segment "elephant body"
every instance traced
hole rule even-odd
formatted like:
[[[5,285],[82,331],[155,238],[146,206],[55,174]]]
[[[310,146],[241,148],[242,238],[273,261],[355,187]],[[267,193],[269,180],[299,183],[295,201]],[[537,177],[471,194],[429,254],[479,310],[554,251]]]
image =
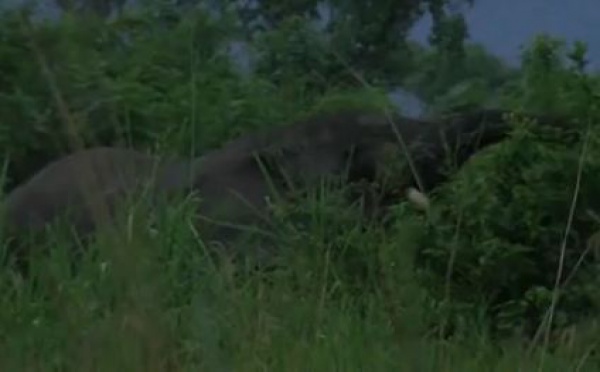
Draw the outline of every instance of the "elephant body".
[[[382,159],[382,150],[386,145],[400,146],[399,154],[411,164],[396,179],[388,204],[397,201],[398,190],[402,198],[406,190],[414,186],[427,192],[448,177],[442,166],[448,155],[452,155],[459,166],[480,148],[501,141],[511,130],[501,111],[485,110],[469,114],[457,114],[435,120],[419,120],[359,110],[343,110],[336,112],[312,116],[292,124],[255,134],[242,136],[196,159],[161,158],[129,149],[100,147],[79,151],[51,163],[10,193],[4,203],[4,215],[10,231],[40,230],[68,209],[70,221],[79,234],[89,234],[96,229],[94,208],[106,209],[104,215],[111,216],[118,201],[145,186],[153,197],[195,192],[200,196],[198,228],[207,237],[226,242],[239,235],[239,225],[252,225],[268,220],[268,200],[288,195],[295,185],[309,186],[326,177],[344,175],[347,182],[376,181]],[[385,202],[381,199],[373,202],[372,209]]]

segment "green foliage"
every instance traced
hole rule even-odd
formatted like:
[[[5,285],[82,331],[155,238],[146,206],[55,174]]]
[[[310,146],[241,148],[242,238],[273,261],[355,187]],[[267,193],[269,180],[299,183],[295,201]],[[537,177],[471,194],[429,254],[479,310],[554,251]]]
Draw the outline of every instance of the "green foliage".
[[[243,131],[281,121],[287,107],[294,107],[272,85],[256,79],[241,79],[231,66],[229,58],[222,46],[227,40],[227,25],[211,19],[200,10],[168,26],[160,27],[161,18],[151,14],[131,14],[110,24],[93,18],[67,17],[59,23],[37,25],[31,34],[26,33],[18,16],[9,14],[2,24],[6,41],[0,50],[3,70],[0,103],[3,116],[0,146],[7,151],[13,161],[9,178],[12,185],[71,145],[65,132],[68,123],[76,126],[77,134],[87,143],[105,144],[126,143],[142,147],[169,145],[171,150],[200,153]],[[60,93],[71,114],[68,122],[62,117],[46,76],[42,74],[40,58],[44,58]],[[30,48],[32,38],[41,50],[41,57]]]
[[[251,46],[258,51],[257,74],[244,78],[233,69],[225,46],[236,37],[236,26],[227,16],[216,20],[203,10],[170,11],[168,6],[127,14],[111,22],[73,14],[56,23],[37,23],[29,33],[18,14],[5,13],[0,24],[0,146],[10,157],[11,186],[71,145],[51,84],[41,67],[45,61],[84,143],[126,144],[161,152],[197,155],[243,133],[284,123],[309,113],[348,107],[390,108],[385,88],[399,80],[438,111],[490,104],[518,110],[571,115],[577,118],[568,132],[554,132],[514,119],[514,133],[508,141],[483,151],[433,193],[432,210],[424,217],[403,201],[394,207],[398,210],[393,231],[369,224],[335,192],[324,187],[296,204],[274,206],[276,244],[284,254],[282,267],[270,273],[257,273],[222,262],[212,262],[191,221],[193,204],[171,204],[154,214],[140,209],[120,222],[122,230],[103,235],[75,267],[69,264],[64,237],[49,238],[50,258],[40,254],[33,281],[23,281],[8,269],[0,271],[0,370],[15,370],[39,368],[143,370],[154,369],[333,370],[337,369],[488,370],[541,369],[538,360],[543,356],[555,370],[598,369],[598,358],[588,351],[597,339],[599,200],[595,191],[600,182],[599,77],[586,74],[585,47],[578,43],[569,51],[560,41],[540,36],[525,53],[521,70],[508,68],[480,47],[463,44],[467,32],[461,20],[438,13],[445,0],[414,3],[332,1],[337,12],[326,37],[312,28],[303,13],[310,14],[314,1],[287,2],[262,2],[279,28],[264,31]],[[533,334],[551,306],[554,311],[552,328],[575,327],[575,341],[555,343],[559,351],[547,356],[543,347],[525,355],[523,339],[498,342],[493,336],[520,330]],[[432,49],[411,48],[415,60],[404,56],[403,32],[422,12],[424,3],[437,18]],[[556,274],[560,261],[563,265],[559,301],[553,305]],[[372,52],[361,44],[389,31]],[[147,231],[149,216],[156,219],[157,235]],[[375,87],[363,87],[358,77],[369,70],[365,79]],[[452,330],[451,342],[440,339]],[[576,190],[575,210],[570,208]]]
[[[76,12],[80,14],[92,14],[90,15],[106,18],[114,11],[121,12],[127,0],[57,0],[56,5],[63,11],[71,13]]]
[[[296,63],[300,67],[308,61],[316,62],[310,70],[303,70],[305,76],[316,73],[321,81],[330,80],[330,74],[337,80],[337,71],[335,67],[342,61],[344,65],[350,66],[360,74],[368,82],[389,87],[397,85],[411,69],[413,60],[406,38],[411,27],[427,12],[433,15],[434,25],[432,32],[432,43],[449,54],[462,49],[462,44],[466,35],[466,27],[461,14],[447,15],[449,0],[425,0],[410,2],[395,0],[385,1],[339,0],[322,3],[312,0],[290,1],[264,1],[254,3],[236,3],[234,6],[241,22],[245,40],[249,40],[255,33],[280,34],[279,41],[290,42],[291,46],[284,46],[277,42],[267,46],[280,52],[296,50],[312,43],[314,47],[304,51]],[[325,66],[322,60],[324,52],[318,53],[322,47],[324,51],[335,53],[335,57]],[[472,4],[471,0],[461,0],[453,4]],[[272,66],[272,61],[267,61],[265,66]],[[284,54],[294,58],[295,53]],[[445,66],[456,65],[455,61]],[[320,31],[314,31],[318,24]],[[315,51],[321,56],[315,57]],[[276,71],[282,67],[277,65]]]
[[[292,97],[297,97],[302,94],[317,95],[334,86],[348,86],[351,82],[346,70],[328,51],[328,43],[322,35],[304,19],[300,17],[290,17],[285,20],[277,30],[265,32],[259,35],[255,44],[257,59],[255,70],[258,75],[281,87]]]
[[[523,55],[523,67],[518,83],[513,85],[506,92],[502,100],[502,104],[517,108],[526,108],[530,110],[559,114],[569,114],[573,113],[581,115],[588,114],[593,106],[593,102],[596,98],[599,80],[597,76],[586,76],[585,47],[580,43],[575,43],[571,51],[566,51],[566,45],[560,40],[541,35]]]
[[[504,331],[520,330],[531,333],[537,329],[551,304],[555,313],[553,326],[563,327],[577,322],[598,310],[598,276],[600,267],[590,251],[588,240],[599,228],[593,214],[600,206],[596,191],[600,181],[599,102],[596,97],[597,86],[577,69],[565,68],[557,62],[561,56],[559,45],[541,37],[525,55],[522,90],[513,93],[521,98],[517,109],[555,113],[568,113],[579,121],[573,122],[571,133],[543,129],[543,123],[526,123],[516,120],[514,132],[510,140],[486,150],[459,171],[454,180],[437,190],[426,233],[422,235],[419,259],[424,277],[441,301],[450,301],[450,307],[462,314],[478,312],[484,305],[492,329]],[[552,298],[558,268],[561,264],[560,299],[555,308]]]
[[[340,110],[346,108],[359,108],[379,110],[380,111],[385,109],[394,110],[393,106],[389,98],[382,89],[343,90],[331,89],[326,93],[313,106],[312,111],[316,112]]]
[[[491,55],[479,45],[465,45],[463,54],[455,56],[451,53],[439,48],[426,50],[417,46],[413,47],[415,58],[414,66],[418,66],[403,80],[403,86],[412,92],[420,99],[429,105],[429,110],[433,112],[440,112],[449,111],[458,107],[479,107],[496,104],[504,86],[513,81],[518,76],[516,71],[505,65],[498,57]]]

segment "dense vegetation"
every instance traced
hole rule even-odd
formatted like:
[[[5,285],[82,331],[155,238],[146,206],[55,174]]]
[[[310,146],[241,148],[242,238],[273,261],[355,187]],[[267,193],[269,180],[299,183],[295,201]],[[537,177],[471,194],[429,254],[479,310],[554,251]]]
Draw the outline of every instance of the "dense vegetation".
[[[481,105],[569,116],[575,119],[569,133],[544,131],[515,116],[512,138],[480,153],[432,194],[432,209],[424,215],[405,203],[397,204],[391,229],[375,226],[364,229],[355,210],[339,202],[335,191],[321,190],[301,204],[278,208],[278,233],[285,263],[277,271],[261,274],[210,261],[188,221],[192,206],[185,201],[155,214],[159,233],[155,237],[145,228],[147,212],[132,209],[119,234],[107,234],[94,244],[76,271],[67,261],[61,235],[50,241],[51,257],[39,257],[32,280],[24,280],[6,268],[0,274],[0,370],[13,371],[29,369],[118,370],[442,370],[597,370],[600,366],[597,349],[600,276],[598,253],[600,162],[600,109],[598,76],[586,72],[585,45],[566,46],[560,41],[541,35],[525,51],[520,68],[508,68],[479,46],[467,44],[461,19],[440,15],[433,1],[424,1],[438,19],[430,48],[386,39],[361,64],[356,44],[371,42],[368,24],[382,22],[352,1],[338,2],[343,10],[365,15],[354,25],[344,24],[342,15],[325,34],[312,27],[305,13],[317,2],[299,2],[294,16],[285,16],[274,2],[264,1],[267,26],[251,32],[252,73],[241,72],[229,56],[230,44],[250,29],[252,12],[226,12],[216,19],[203,9],[151,7],[107,21],[93,14],[72,12],[53,23],[30,23],[19,13],[4,13],[0,25],[0,144],[7,161],[6,191],[74,144],[124,144],[157,152],[196,156],[239,134],[284,123],[310,111],[350,105],[391,105],[387,90],[402,86],[425,102],[429,114]],[[397,12],[401,36],[420,12]],[[302,215],[305,225],[293,224]]]

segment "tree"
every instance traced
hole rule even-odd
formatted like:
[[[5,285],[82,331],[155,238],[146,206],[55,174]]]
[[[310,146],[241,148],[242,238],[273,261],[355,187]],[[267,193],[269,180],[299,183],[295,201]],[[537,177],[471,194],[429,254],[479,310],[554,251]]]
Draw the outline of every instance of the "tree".
[[[56,0],[56,4],[65,12],[73,12],[87,14],[93,14],[103,18],[109,17],[115,10],[120,13],[126,2],[126,0]]]
[[[466,25],[462,16],[458,11],[448,16],[450,5],[472,5],[474,0],[329,0],[325,1],[309,0],[261,0],[247,1],[231,0],[223,2],[223,10],[232,9],[238,14],[242,33],[249,40],[259,33],[277,30],[291,17],[304,18],[307,23],[319,25],[329,40],[329,50],[333,50],[355,69],[370,81],[390,86],[398,84],[402,78],[402,72],[407,69],[410,57],[406,38],[413,25],[428,12],[433,18],[433,27],[430,42],[438,48],[452,50],[455,55],[461,55],[462,43],[467,36]]]

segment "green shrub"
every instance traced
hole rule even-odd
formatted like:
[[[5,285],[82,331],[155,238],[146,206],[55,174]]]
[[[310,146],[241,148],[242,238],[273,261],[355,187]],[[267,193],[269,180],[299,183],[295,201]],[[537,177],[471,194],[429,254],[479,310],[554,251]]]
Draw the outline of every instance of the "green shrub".
[[[273,229],[276,244],[283,252],[283,267],[269,273],[237,271],[225,262],[214,266],[190,223],[190,209],[177,205],[161,208],[155,217],[158,235],[150,235],[146,228],[150,214],[138,211],[135,230],[122,221],[122,231],[100,237],[73,272],[64,250],[64,240],[48,238],[51,256],[39,258],[38,281],[21,281],[9,270],[1,270],[0,359],[4,370],[43,367],[67,368],[147,369],[169,363],[165,369],[317,369],[349,369],[482,370],[497,362],[501,370],[538,368],[538,354],[523,354],[521,340],[494,344],[489,336],[497,331],[535,331],[550,304],[559,260],[564,262],[562,279],[569,278],[556,308],[553,327],[581,323],[591,334],[598,309],[598,264],[595,258],[600,205],[595,190],[600,181],[600,134],[597,96],[598,78],[584,73],[585,48],[579,45],[567,57],[560,42],[543,37],[526,52],[521,72],[509,71],[477,49],[464,72],[475,70],[475,80],[457,83],[457,90],[439,95],[456,77],[436,77],[435,67],[413,79],[433,104],[445,108],[488,101],[493,82],[510,80],[495,99],[505,108],[572,115],[578,119],[568,136],[516,120],[512,138],[479,154],[432,194],[432,213],[419,215],[404,200],[397,204],[396,230],[370,225],[336,193],[319,191],[297,204],[276,206]],[[11,186],[62,152],[70,143],[52,88],[30,43],[32,34],[86,143],[127,144],[162,152],[197,155],[243,133],[287,122],[309,113],[352,106],[381,108],[391,106],[384,92],[377,88],[352,89],[357,80],[332,56],[326,56],[313,43],[325,43],[301,19],[291,18],[281,29],[264,34],[254,46],[259,50],[258,76],[242,77],[233,68],[223,46],[234,38],[229,21],[216,22],[199,9],[182,17],[149,12],[130,14],[108,23],[93,18],[67,17],[59,22],[36,24],[29,35],[17,15],[5,13],[0,24],[0,118],[0,146],[11,158]],[[588,338],[580,337],[580,348],[566,348],[568,357],[552,356],[547,363],[562,371],[586,364],[593,371],[598,359],[588,358]],[[428,333],[430,322],[440,329],[448,322],[458,334],[450,344]],[[560,253],[577,184],[577,198],[563,258]],[[492,66],[493,76],[487,76],[481,65]],[[580,183],[576,182],[580,163],[583,168]]]
[[[600,180],[600,104],[595,97],[593,81],[577,70],[559,66],[554,62],[560,59],[560,49],[545,38],[540,38],[526,54],[522,89],[516,94],[522,98],[520,107],[534,112],[569,113],[574,120],[570,133],[542,128],[544,123],[529,123],[513,118],[515,128],[509,140],[485,150],[466,164],[453,178],[434,193],[434,207],[421,236],[418,259],[421,275],[440,303],[447,305],[456,318],[471,318],[484,307],[490,328],[497,331],[524,331],[530,334],[537,329],[550,306],[558,268],[562,261],[560,300],[556,306],[553,326],[562,327],[574,324],[598,312],[598,282],[600,266],[586,243],[598,229],[598,221],[593,214],[600,206],[597,190]],[[575,197],[575,209],[571,208]]]

